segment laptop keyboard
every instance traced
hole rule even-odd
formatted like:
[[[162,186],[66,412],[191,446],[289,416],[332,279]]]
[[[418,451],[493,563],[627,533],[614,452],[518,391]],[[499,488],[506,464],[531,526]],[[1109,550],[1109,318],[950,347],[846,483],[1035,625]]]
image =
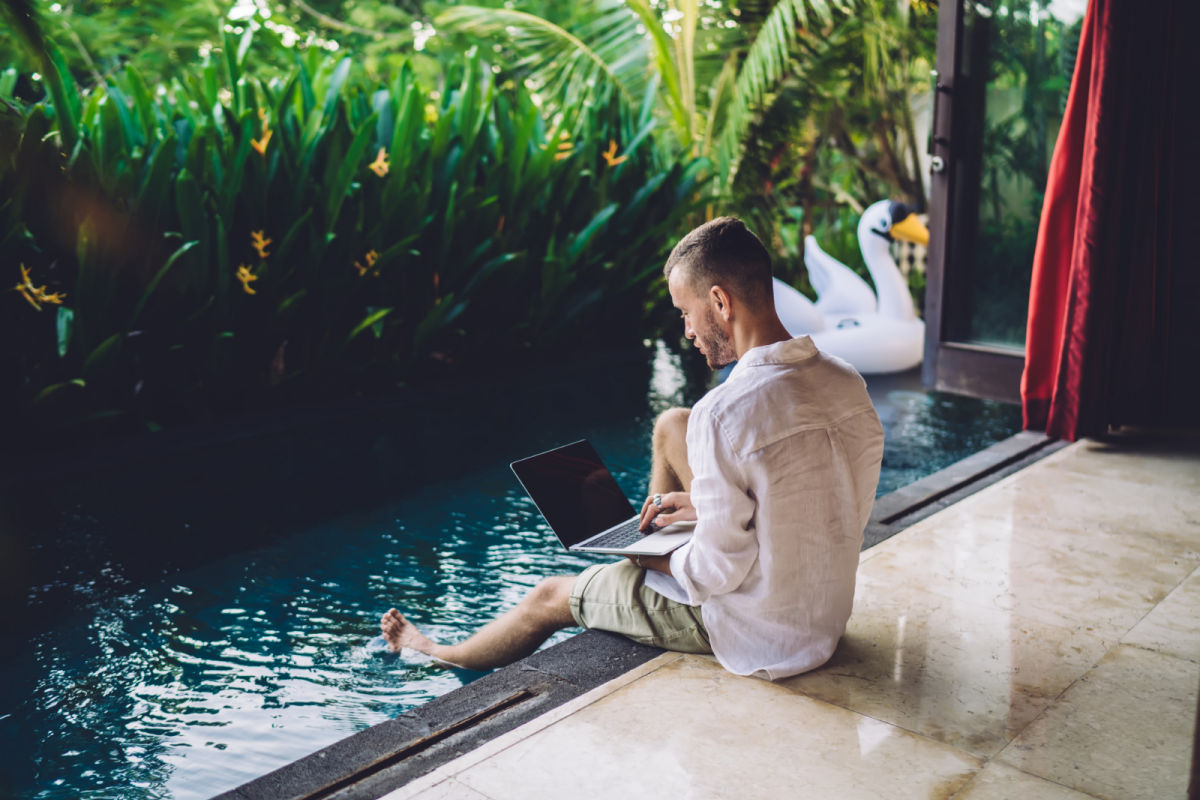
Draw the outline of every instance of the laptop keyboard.
[[[619,548],[632,544],[643,538],[643,534],[639,529],[640,517],[635,517],[605,534],[587,543],[586,547],[604,547]]]

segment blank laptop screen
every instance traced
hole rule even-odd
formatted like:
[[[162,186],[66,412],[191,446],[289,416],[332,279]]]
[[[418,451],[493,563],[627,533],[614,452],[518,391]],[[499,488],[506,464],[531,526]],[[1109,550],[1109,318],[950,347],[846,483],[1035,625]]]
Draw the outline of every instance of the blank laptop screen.
[[[636,513],[607,468],[589,443],[581,441],[512,463],[512,468],[548,522],[565,546],[569,547],[628,519]]]

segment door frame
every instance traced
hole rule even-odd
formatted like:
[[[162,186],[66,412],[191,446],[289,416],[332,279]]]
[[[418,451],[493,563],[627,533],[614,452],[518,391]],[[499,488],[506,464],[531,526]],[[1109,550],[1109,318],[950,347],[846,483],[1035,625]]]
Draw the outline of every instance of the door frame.
[[[973,245],[974,236],[963,236],[963,225],[972,224],[973,220],[955,218],[954,190],[967,188],[963,181],[971,179],[968,158],[979,155],[961,146],[967,136],[972,113],[981,113],[985,97],[982,86],[974,86],[962,72],[962,55],[964,48],[964,4],[970,0],[942,0],[938,7],[937,62],[929,153],[933,157],[929,185],[930,240],[926,278],[925,316],[926,332],[921,381],[926,387],[971,396],[1015,402],[1020,402],[1020,382],[1025,360],[1024,349],[982,345],[953,339],[958,313],[970,307],[970,262],[963,257],[962,249]]]

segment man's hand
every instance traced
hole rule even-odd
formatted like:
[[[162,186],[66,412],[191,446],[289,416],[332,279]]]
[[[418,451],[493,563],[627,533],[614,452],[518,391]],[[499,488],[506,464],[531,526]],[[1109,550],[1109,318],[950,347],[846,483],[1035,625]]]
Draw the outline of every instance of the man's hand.
[[[639,529],[646,533],[651,533],[672,523],[686,521],[695,521],[697,517],[696,511],[691,502],[689,492],[672,492],[647,498],[642,508]],[[657,497],[659,502],[655,502]]]

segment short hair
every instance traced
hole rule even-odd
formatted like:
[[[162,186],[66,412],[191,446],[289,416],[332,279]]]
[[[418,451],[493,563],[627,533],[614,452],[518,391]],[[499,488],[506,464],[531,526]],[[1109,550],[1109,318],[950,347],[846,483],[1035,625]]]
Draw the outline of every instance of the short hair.
[[[699,294],[706,293],[714,285],[720,285],[752,309],[759,310],[773,297],[772,276],[770,257],[762,242],[739,219],[732,217],[718,217],[696,228],[679,241],[672,251],[664,267],[664,276],[669,279],[675,267],[685,266],[687,283]]]

